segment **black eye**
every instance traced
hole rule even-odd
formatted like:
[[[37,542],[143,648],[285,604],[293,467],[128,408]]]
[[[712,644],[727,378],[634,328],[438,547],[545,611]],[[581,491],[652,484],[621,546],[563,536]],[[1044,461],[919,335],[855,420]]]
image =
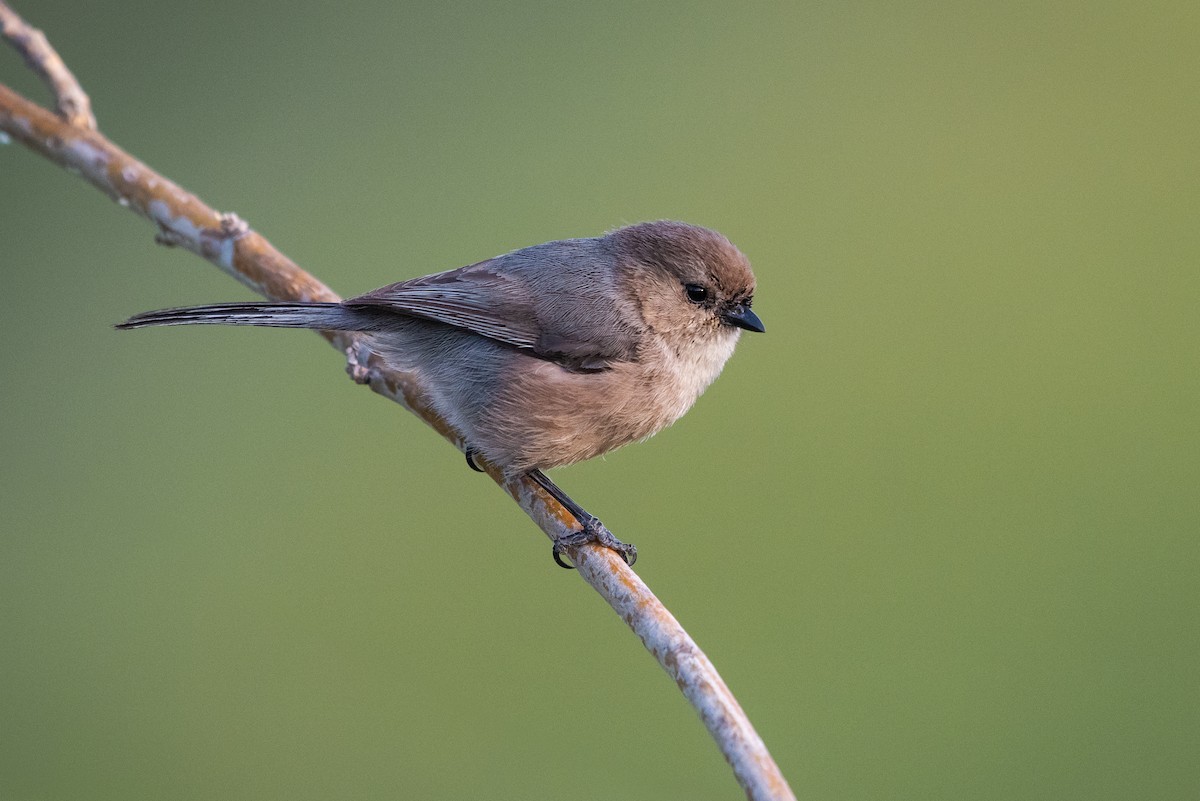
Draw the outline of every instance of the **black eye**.
[[[688,284],[684,287],[689,300],[695,303],[701,303],[705,301],[709,298],[709,291],[703,286],[696,284]]]

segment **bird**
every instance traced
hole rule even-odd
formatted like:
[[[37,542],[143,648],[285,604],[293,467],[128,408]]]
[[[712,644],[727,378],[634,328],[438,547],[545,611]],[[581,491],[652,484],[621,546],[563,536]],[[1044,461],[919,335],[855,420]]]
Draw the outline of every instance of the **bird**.
[[[678,221],[660,220],[624,226],[595,237],[559,240],[531,246],[460,268],[395,283],[340,302],[241,302],[174,308],[140,313],[115,326],[119,329],[198,324],[242,325],[357,332],[391,369],[417,375],[434,409],[463,439],[468,465],[477,470],[480,457],[509,478],[526,474],[567,509],[581,528],[556,540],[551,555],[560,566],[566,549],[587,541],[613,548],[632,566],[638,549],[617,539],[545,475],[544,471],[589,459],[654,435],[680,418],[719,375],[743,331],[765,332],[764,323],[752,309],[756,282],[748,259],[725,236],[711,229]]]

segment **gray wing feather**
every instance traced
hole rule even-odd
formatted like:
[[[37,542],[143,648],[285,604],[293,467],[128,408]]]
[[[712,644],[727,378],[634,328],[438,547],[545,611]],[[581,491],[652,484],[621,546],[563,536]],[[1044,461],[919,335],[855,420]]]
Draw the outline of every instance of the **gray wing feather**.
[[[383,308],[396,312],[459,327],[519,348],[536,349],[540,333],[530,289],[527,284],[496,268],[496,258],[467,267],[392,284],[344,302],[346,306]]]
[[[568,240],[528,248],[466,267],[396,283],[343,302],[348,307],[385,309],[458,327],[523,350],[573,370],[602,370],[615,362],[636,359],[637,330],[632,320],[639,315],[615,300],[613,269],[604,261],[608,254],[597,252],[597,240]]]

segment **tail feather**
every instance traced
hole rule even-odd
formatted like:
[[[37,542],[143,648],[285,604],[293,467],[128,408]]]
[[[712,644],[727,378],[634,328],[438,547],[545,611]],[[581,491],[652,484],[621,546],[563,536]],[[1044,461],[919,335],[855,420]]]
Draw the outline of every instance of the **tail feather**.
[[[121,330],[153,326],[201,324],[243,325],[271,327],[353,331],[370,330],[378,326],[377,316],[345,307],[338,303],[294,302],[246,302],[175,308],[140,313],[115,326]]]

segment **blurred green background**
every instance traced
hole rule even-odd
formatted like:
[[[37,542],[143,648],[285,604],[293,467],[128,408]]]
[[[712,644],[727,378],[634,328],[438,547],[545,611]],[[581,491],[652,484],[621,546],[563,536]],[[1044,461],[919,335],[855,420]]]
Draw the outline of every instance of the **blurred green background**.
[[[651,442],[555,474],[567,490],[643,552],[638,570],[717,663],[802,799],[1186,799],[1200,790],[1200,413],[1200,8],[1195,3],[599,4],[155,2],[17,3],[79,75],[110,138],[222,210],[234,210],[343,295],[521,247],[651,218],[680,218],[722,230],[754,260],[767,335],[745,337],[723,376],[683,421]],[[736,798],[740,791],[694,714],[636,639],[583,582],[551,564],[548,542],[508,499],[417,419],[345,379],[338,354],[304,332],[204,328],[117,332],[110,325],[139,310],[252,297],[208,263],[152,244],[153,228],[15,143],[0,149],[0,252],[5,290],[0,379],[0,799]],[[46,94],[6,47],[0,80],[40,101]]]

